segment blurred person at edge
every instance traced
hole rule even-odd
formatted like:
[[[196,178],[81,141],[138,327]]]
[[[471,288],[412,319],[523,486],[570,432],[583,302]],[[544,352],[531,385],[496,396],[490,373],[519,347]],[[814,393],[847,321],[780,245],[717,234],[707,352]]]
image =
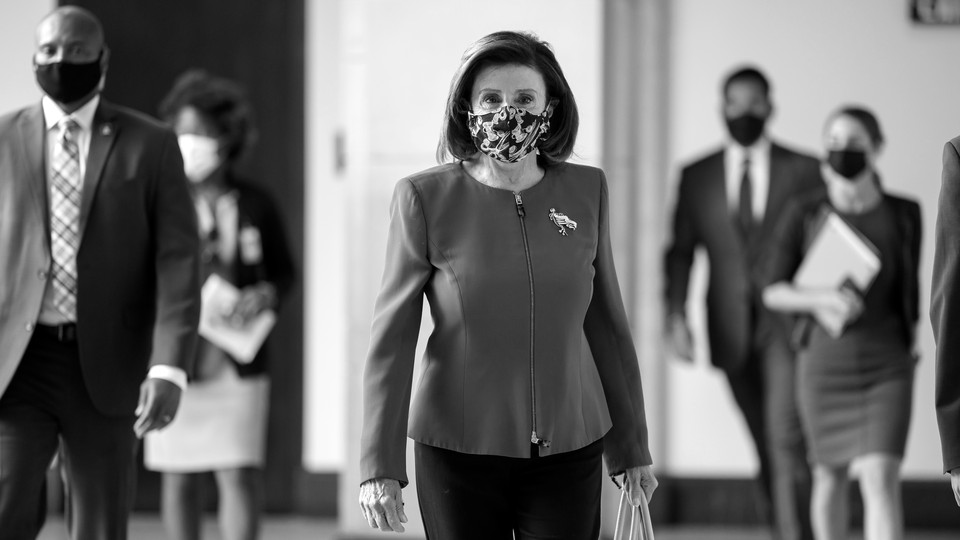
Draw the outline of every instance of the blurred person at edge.
[[[810,473],[795,398],[795,361],[789,341],[789,322],[763,308],[757,271],[764,249],[771,243],[773,224],[789,200],[804,192],[823,189],[817,158],[788,149],[770,139],[765,128],[774,111],[768,78],[754,67],[739,67],[723,80],[721,110],[730,137],[722,148],[682,168],[673,226],[673,238],[665,257],[668,346],[678,358],[689,361],[693,358],[692,340],[686,316],[688,286],[696,248],[705,248],[709,261],[709,289],[705,298],[711,362],[725,373],[733,397],[742,414],[756,450],[759,466],[758,512],[762,520],[770,521],[779,540],[806,540],[812,537],[809,517]]]
[[[160,105],[160,116],[172,125],[177,135],[198,221],[202,255],[201,278],[216,274],[241,290],[239,300],[224,317],[232,324],[241,327],[265,310],[274,310],[293,282],[293,268],[279,214],[269,194],[238,175],[237,162],[254,140],[253,112],[245,94],[235,82],[193,69],[180,75]],[[162,472],[162,517],[171,539],[182,540],[200,538],[203,504],[202,473],[213,471],[219,494],[219,523],[224,539],[255,539],[259,532],[262,492],[261,470],[265,459],[269,385],[266,347],[262,347],[251,363],[242,363],[201,337],[190,388],[184,393],[180,415],[166,429],[149,435],[145,441],[145,464],[148,469]]]
[[[812,522],[817,540],[846,539],[849,519],[848,502],[849,470],[857,471],[864,504],[864,532],[866,540],[896,540],[904,538],[900,480],[900,470],[909,424],[916,357],[913,351],[919,299],[918,273],[921,238],[921,215],[918,203],[883,192],[876,164],[885,140],[875,114],[861,107],[843,107],[828,117],[824,132],[825,155],[822,170],[828,193],[793,200],[778,220],[764,272],[764,302],[770,309],[796,315],[793,338],[798,349],[797,392],[802,423],[809,446],[813,470]],[[793,286],[792,279],[827,213],[837,214],[877,249],[882,267],[866,294],[850,290],[814,289]],[[845,326],[844,332],[835,339],[812,317]]]
[[[394,191],[384,276],[376,307],[364,377],[360,504],[370,527],[403,532],[404,513],[401,488],[408,482],[405,466],[406,435],[415,441],[418,497],[428,537],[490,540],[520,538],[595,539],[599,533],[602,455],[612,478],[621,474],[633,505],[651,496],[657,484],[651,467],[640,372],[615,272],[609,234],[609,205],[606,179],[599,169],[566,163],[577,135],[578,115],[575,99],[550,46],[530,33],[496,32],[481,38],[466,51],[450,88],[438,151],[440,165],[399,181]],[[425,352],[424,369],[407,428],[416,343],[425,295],[436,323]]]
[[[147,116],[102,99],[110,55],[100,21],[88,10],[67,5],[48,14],[37,26],[33,69],[43,95],[39,103],[0,117],[0,448],[0,535],[6,540],[34,539],[39,534],[46,507],[42,496],[46,470],[59,446],[67,485],[66,523],[71,539],[125,540],[136,471],[137,437],[168,424],[176,414],[195,347],[200,304],[196,223],[174,133]]]
[[[960,335],[956,331],[960,317],[960,249],[957,242],[960,237],[960,136],[946,142],[943,152],[942,182],[940,194],[936,228],[935,252],[932,281],[931,316],[936,344],[936,411],[941,442],[944,472],[950,475],[952,488],[957,504],[960,505]]]

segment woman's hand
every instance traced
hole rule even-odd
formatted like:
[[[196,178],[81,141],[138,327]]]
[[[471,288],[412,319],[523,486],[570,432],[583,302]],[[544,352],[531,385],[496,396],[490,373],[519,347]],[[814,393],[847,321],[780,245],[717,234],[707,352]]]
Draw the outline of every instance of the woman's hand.
[[[634,507],[638,507],[641,502],[640,498],[641,494],[646,497],[647,503],[651,500],[654,492],[657,488],[659,483],[655,476],[651,465],[633,467],[626,470],[624,476],[624,488],[630,502]]]
[[[403,508],[402,493],[399,481],[387,478],[374,478],[361,484],[359,502],[364,516],[370,526],[385,531],[405,532],[402,524],[408,521]]]
[[[818,292],[813,313],[818,320],[822,324],[833,334],[838,334],[847,324],[860,316],[864,308],[862,298],[853,291],[843,289],[838,291],[828,290]]]
[[[261,282],[255,285],[247,287],[241,290],[241,295],[231,312],[226,318],[229,322],[231,326],[238,328],[242,327],[249,323],[252,319],[263,311],[274,307],[276,300],[276,294],[275,287],[271,284],[265,282]]]

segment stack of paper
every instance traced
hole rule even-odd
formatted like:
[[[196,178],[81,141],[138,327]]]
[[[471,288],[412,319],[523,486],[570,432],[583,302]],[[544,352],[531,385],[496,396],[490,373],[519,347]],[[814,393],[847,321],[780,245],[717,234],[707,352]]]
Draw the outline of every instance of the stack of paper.
[[[276,314],[271,310],[263,311],[243,326],[234,326],[227,318],[240,298],[241,293],[235,286],[216,274],[211,274],[201,290],[201,314],[198,334],[226,352],[239,362],[244,364],[252,362],[267,336],[275,324]]]

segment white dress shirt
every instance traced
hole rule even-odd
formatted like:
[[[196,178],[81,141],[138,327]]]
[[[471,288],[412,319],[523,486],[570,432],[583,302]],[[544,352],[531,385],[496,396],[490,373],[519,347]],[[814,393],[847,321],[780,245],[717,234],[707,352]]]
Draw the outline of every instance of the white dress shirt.
[[[50,98],[45,95],[41,101],[46,130],[45,143],[45,171],[48,192],[52,183],[53,173],[54,154],[60,132],[60,122],[66,117],[71,117],[79,126],[77,133],[77,141],[79,154],[80,190],[82,194],[91,139],[94,117],[100,102],[100,95],[96,96],[77,110],[68,115]],[[58,325],[71,322],[54,306],[52,280],[48,278],[38,323],[46,325]],[[181,368],[165,365],[154,365],[150,369],[147,377],[164,379],[175,384],[183,390],[187,385],[187,375]]]
[[[745,158],[749,157],[752,194],[752,211],[756,223],[760,223],[764,218],[770,183],[770,154],[771,144],[768,138],[763,136],[751,146],[746,148],[732,141],[726,145],[724,158],[725,168],[725,181],[728,205],[732,214],[736,215],[739,209],[740,187],[743,175],[743,167]]]

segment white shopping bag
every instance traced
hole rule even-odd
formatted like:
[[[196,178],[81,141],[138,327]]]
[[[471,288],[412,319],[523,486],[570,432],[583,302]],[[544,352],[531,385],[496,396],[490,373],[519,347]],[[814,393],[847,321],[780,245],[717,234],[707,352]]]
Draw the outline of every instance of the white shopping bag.
[[[654,540],[654,537],[646,495],[641,494],[641,503],[639,507],[634,507],[628,500],[625,489],[621,487],[621,493],[613,540]]]

